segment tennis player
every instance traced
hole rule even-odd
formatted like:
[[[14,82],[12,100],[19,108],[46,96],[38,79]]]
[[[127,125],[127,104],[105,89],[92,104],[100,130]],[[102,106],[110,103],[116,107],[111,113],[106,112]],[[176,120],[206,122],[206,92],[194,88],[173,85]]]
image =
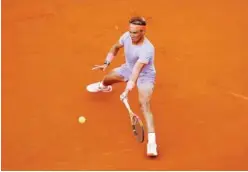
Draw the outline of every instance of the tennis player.
[[[124,48],[125,58],[125,64],[123,64],[119,67],[115,68],[105,76],[102,81],[91,84],[86,87],[89,92],[112,92],[112,84],[120,82],[127,82],[126,87],[124,91],[120,96],[121,100],[128,96],[128,93],[134,88],[137,82],[138,93],[139,95],[139,101],[141,110],[144,115],[146,122],[148,132],[147,155],[150,156],[158,156],[157,149],[156,138],[153,117],[150,106],[150,101],[153,93],[155,81],[156,74],[156,70],[154,64],[155,49],[152,43],[148,39],[145,35],[146,31],[146,27],[147,23],[143,17],[134,17],[129,20],[129,30],[122,35],[117,43],[113,45],[109,52],[103,65],[95,65],[93,70],[105,70],[111,64],[112,60],[116,57],[118,52],[120,48]]]

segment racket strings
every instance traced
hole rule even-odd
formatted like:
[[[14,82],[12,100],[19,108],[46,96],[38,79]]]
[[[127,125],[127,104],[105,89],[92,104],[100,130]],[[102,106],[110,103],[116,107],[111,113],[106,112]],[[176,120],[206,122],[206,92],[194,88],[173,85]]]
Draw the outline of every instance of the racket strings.
[[[144,132],[143,125],[141,121],[137,116],[133,116],[132,120],[133,124],[132,126],[133,132],[139,142],[143,142],[144,140]]]

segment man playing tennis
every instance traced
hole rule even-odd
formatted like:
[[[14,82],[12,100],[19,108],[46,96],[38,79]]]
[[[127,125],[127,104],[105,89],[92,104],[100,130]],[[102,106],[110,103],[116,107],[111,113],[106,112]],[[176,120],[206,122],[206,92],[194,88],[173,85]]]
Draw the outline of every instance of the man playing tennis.
[[[120,96],[121,100],[128,96],[128,94],[135,86],[136,81],[138,90],[140,107],[143,114],[145,118],[147,126],[148,133],[147,156],[157,156],[157,147],[156,140],[153,117],[150,107],[150,102],[153,92],[155,82],[156,72],[154,62],[155,49],[151,42],[145,37],[146,27],[146,22],[144,18],[140,17],[134,17],[129,20],[129,31],[124,33],[116,44],[113,45],[109,52],[103,65],[95,65],[94,70],[99,69],[104,71],[110,64],[113,59],[117,56],[119,49],[124,47],[125,59],[126,63],[117,68],[113,69],[111,72],[104,76],[104,78],[101,82],[93,83],[86,87],[89,92],[112,92],[112,84],[120,82],[127,82],[125,90]]]

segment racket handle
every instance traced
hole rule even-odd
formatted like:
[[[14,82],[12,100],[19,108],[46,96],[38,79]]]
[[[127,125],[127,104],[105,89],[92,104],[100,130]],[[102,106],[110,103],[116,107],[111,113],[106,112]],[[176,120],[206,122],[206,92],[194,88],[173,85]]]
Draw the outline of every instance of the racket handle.
[[[128,100],[129,99],[125,98],[122,100],[124,104],[129,112],[129,113],[133,113],[132,112],[131,108],[128,102]]]

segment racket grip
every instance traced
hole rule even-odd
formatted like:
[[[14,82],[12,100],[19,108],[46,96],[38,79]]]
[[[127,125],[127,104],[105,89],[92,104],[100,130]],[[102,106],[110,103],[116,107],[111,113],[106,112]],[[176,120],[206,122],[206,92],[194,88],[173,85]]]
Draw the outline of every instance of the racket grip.
[[[125,98],[122,100],[124,104],[128,104],[128,102],[127,98]]]
[[[131,111],[130,104],[129,106],[128,100],[129,99],[125,98],[122,100],[124,104],[128,110],[129,111]]]

